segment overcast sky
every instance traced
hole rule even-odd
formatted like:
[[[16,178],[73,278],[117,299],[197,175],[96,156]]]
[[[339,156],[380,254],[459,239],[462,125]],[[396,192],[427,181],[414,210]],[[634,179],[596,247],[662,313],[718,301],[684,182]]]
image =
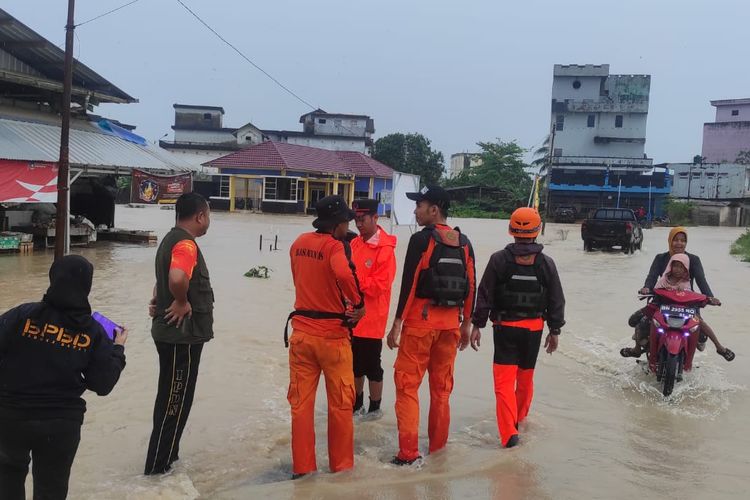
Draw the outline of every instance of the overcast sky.
[[[373,0],[279,0],[263,1],[217,0],[183,0],[255,62],[309,102],[330,112],[368,114],[375,120],[376,138],[394,132],[421,132],[449,159],[451,153],[475,150],[477,141],[514,140],[527,149],[539,144],[548,131],[553,64],[609,63],[611,74],[652,74],[646,153],[657,162],[688,161],[701,150],[702,125],[715,117],[708,100],[750,97],[747,34],[750,4],[747,0],[529,0],[513,1]],[[137,126],[136,132],[153,141],[172,130],[174,103],[224,106],[224,126],[237,127],[251,121],[261,128],[299,130],[298,117],[310,109],[282,90],[219,41],[174,0],[141,0],[134,5],[77,29],[76,57],[141,102],[137,104],[99,106],[97,112]],[[67,3],[63,0],[2,0],[2,7],[52,42],[63,43]],[[123,0],[77,0],[76,23],[128,2]]]

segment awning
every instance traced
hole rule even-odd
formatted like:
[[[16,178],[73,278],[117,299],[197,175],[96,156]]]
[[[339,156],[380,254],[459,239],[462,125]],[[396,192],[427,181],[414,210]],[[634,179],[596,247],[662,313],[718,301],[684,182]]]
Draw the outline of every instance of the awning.
[[[58,169],[56,165],[49,163],[0,160],[0,202],[27,203],[57,203],[57,187]]]

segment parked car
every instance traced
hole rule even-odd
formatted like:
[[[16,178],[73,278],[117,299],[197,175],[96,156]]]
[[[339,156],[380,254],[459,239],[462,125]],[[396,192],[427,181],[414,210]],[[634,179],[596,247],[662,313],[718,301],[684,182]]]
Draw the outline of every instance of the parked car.
[[[643,238],[642,229],[633,211],[629,209],[609,208],[598,208],[582,223],[581,232],[585,251],[591,251],[597,248],[610,248],[618,245],[624,253],[632,253],[637,249],[641,249]]]
[[[577,217],[577,211],[575,207],[569,206],[560,206],[555,209],[554,214],[554,222],[559,223],[574,223]]]

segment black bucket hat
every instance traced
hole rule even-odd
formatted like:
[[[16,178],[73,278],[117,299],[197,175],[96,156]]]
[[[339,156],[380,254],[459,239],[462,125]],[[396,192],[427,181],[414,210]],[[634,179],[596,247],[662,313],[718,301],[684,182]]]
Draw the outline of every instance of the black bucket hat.
[[[318,228],[325,223],[330,223],[337,224],[350,221],[355,218],[355,212],[350,209],[343,197],[337,195],[333,195],[320,199],[315,206],[317,217],[312,223],[313,227]]]

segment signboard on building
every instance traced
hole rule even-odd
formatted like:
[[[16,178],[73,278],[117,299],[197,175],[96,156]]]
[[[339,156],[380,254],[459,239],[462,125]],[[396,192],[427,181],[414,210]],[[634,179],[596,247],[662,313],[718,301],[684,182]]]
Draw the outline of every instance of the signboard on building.
[[[131,202],[138,203],[156,204],[163,203],[174,203],[181,194],[189,192],[192,192],[192,174],[190,173],[166,176],[164,175],[157,175],[134,169],[132,173],[131,192]]]
[[[13,203],[57,203],[57,183],[58,171],[57,166],[51,163],[22,161],[0,160],[0,202]]]

